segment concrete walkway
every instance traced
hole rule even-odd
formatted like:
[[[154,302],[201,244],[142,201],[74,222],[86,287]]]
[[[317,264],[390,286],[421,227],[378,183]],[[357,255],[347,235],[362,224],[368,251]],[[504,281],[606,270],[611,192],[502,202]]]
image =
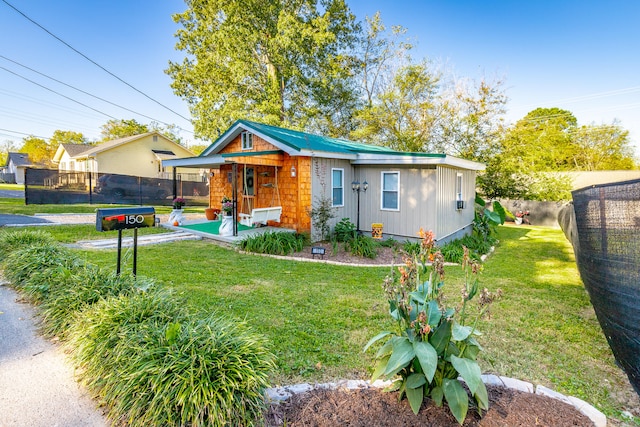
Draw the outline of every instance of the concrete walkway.
[[[0,286],[0,427],[48,427],[52,426],[67,427],[101,427],[109,425],[101,411],[87,393],[75,380],[72,366],[59,347],[38,335],[34,309],[28,304],[20,302],[18,294],[3,283]]]

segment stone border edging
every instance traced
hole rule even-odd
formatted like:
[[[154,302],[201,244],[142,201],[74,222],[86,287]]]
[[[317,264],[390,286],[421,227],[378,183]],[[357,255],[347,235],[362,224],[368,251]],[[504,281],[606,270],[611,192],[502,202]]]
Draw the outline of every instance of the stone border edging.
[[[500,386],[516,390],[522,392],[533,393],[559,400],[572,406],[590,419],[596,427],[607,427],[607,419],[605,415],[587,402],[572,396],[566,396],[553,390],[541,385],[535,386],[531,383],[507,377],[492,374],[482,375],[483,382],[488,385]],[[326,389],[333,390],[344,389],[349,390],[387,387],[392,382],[377,380],[372,383],[365,380],[342,380],[337,382],[317,384],[313,385],[308,383],[304,383],[288,386],[271,388],[265,389],[265,400],[269,403],[278,403],[285,402],[294,395],[306,393],[315,389]]]

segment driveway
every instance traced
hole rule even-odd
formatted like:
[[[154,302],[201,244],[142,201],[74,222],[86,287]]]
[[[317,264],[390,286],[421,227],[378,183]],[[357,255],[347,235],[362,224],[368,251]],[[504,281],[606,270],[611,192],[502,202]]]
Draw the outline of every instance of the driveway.
[[[21,215],[9,214],[0,214],[0,227],[7,225],[20,225],[41,224],[52,223],[49,220],[32,216]]]

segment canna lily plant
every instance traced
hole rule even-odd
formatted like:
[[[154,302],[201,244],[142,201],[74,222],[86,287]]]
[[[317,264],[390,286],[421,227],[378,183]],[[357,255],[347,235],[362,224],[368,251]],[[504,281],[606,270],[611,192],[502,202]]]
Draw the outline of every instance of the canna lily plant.
[[[371,381],[381,378],[392,380],[392,384],[386,391],[399,391],[399,400],[406,396],[414,413],[418,413],[424,399],[429,397],[440,407],[445,400],[458,423],[463,424],[469,407],[469,397],[459,378],[464,380],[480,413],[489,407],[487,391],[482,380],[477,358],[482,349],[476,338],[480,333],[476,328],[477,322],[488,310],[492,301],[501,295],[500,289],[494,295],[485,288],[478,294],[478,274],[481,268],[477,262],[470,260],[468,251],[465,247],[462,267],[465,271],[465,281],[460,305],[456,308],[444,308],[441,290],[444,284],[444,258],[440,252],[434,252],[433,232],[424,232],[421,228],[420,233],[421,241],[419,253],[405,259],[405,264],[385,279],[383,286],[389,301],[390,315],[397,323],[397,332],[386,331],[375,336],[365,345],[364,352],[379,340],[386,340],[375,355],[376,363]],[[471,309],[470,302],[478,295],[479,306]],[[426,264],[431,260],[431,268]]]

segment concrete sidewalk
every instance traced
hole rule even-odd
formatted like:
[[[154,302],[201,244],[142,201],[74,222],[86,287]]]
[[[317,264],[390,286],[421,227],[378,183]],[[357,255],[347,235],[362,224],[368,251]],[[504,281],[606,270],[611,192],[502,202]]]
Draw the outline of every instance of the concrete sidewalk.
[[[72,367],[59,347],[41,337],[37,332],[35,310],[28,304],[20,302],[18,293],[0,282],[0,427],[52,427],[101,427],[109,425],[101,411],[83,388],[75,381]]]

